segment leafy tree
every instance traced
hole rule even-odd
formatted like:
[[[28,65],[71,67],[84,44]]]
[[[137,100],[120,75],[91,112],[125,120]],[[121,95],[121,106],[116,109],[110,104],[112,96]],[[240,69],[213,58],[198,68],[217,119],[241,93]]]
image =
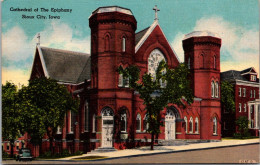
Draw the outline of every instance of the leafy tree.
[[[10,141],[11,149],[10,156],[13,157],[13,148],[15,140],[19,137],[20,133],[19,130],[20,120],[20,116],[21,112],[19,108],[18,109],[17,94],[17,86],[14,84],[10,82],[6,82],[6,84],[4,85],[2,85],[2,133],[3,139],[8,140]]]
[[[162,125],[160,112],[170,103],[176,104],[180,106],[181,105],[185,107],[185,102],[189,104],[193,102],[193,96],[192,91],[190,87],[190,83],[188,79],[189,72],[187,66],[182,63],[178,67],[174,69],[170,69],[167,65],[165,61],[161,61],[156,71],[155,77],[150,74],[145,73],[140,80],[140,71],[138,67],[134,66],[130,66],[124,69],[120,66],[118,69],[119,73],[123,75],[124,78],[129,78],[129,84],[131,88],[137,91],[143,101],[146,108],[147,120],[149,127],[147,131],[151,134],[151,150],[153,150],[154,140],[154,136],[160,132],[160,126]],[[162,87],[162,83],[166,83],[166,85]]]
[[[25,87],[25,86],[19,91],[19,95],[21,104],[21,108],[23,111],[22,119],[23,121],[23,130],[29,133],[31,137],[31,142],[35,145],[40,145],[43,137],[46,132],[49,138],[50,142],[50,151],[53,152],[53,140],[55,135],[57,131],[58,126],[63,127],[65,114],[69,110],[76,112],[79,106],[78,100],[72,98],[72,96],[64,85],[58,84],[56,80],[51,79],[43,77],[29,81],[29,85]]]
[[[246,116],[241,116],[235,121],[236,125],[238,125],[239,134],[235,134],[235,136],[239,136],[240,140],[241,139],[245,137],[249,136],[248,127],[249,120],[248,120]]]
[[[222,106],[226,111],[233,112],[235,111],[235,107],[234,90],[233,85],[227,81],[222,81],[221,84],[221,102]]]

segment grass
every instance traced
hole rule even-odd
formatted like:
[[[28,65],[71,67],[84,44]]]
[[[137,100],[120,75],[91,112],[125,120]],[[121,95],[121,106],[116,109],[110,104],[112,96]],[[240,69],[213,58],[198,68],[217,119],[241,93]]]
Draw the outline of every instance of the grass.
[[[107,158],[109,157],[101,156],[84,156],[86,157],[75,158],[71,160],[90,160],[103,159]]]

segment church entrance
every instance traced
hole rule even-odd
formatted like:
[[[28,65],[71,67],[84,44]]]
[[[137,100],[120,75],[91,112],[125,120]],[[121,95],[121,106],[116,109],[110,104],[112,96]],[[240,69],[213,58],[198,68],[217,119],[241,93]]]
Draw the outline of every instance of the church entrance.
[[[173,110],[169,109],[167,109],[167,112],[165,118],[165,140],[174,140],[175,138],[175,132],[176,134],[175,127],[175,116]]]
[[[112,109],[108,107],[105,107],[102,111],[102,147],[105,148],[113,147],[113,136],[114,120],[114,114]]]

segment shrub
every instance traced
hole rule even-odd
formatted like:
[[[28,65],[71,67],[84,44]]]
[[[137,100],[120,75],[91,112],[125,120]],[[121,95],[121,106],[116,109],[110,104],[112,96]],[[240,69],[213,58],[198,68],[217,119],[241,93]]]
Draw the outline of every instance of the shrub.
[[[9,154],[5,151],[2,151],[2,158],[9,158]]]

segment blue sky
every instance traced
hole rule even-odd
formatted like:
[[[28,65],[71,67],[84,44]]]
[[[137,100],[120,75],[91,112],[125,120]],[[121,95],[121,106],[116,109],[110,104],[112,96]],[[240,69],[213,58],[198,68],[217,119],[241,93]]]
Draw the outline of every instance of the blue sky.
[[[221,71],[233,69],[240,70],[253,66],[258,70],[259,66],[259,21],[258,0],[141,0],[129,0],[127,1],[119,0],[31,0],[4,0],[2,3],[2,45],[3,49],[2,56],[2,84],[7,80],[10,80],[17,84],[26,84],[30,74],[35,50],[36,37],[37,33],[41,32],[41,45],[49,47],[71,50],[90,53],[90,31],[88,23],[88,18],[95,9],[102,6],[111,6],[116,5],[131,9],[137,21],[137,32],[151,25],[154,19],[154,12],[152,9],[156,4],[160,10],[158,14],[159,19],[159,23],[169,42],[178,55],[179,59],[183,60],[183,52],[181,42],[185,34],[189,33],[195,30],[209,30],[217,33],[222,37],[221,60]],[[20,12],[10,11],[10,7],[17,8],[48,8],[46,9],[57,8],[72,9],[72,13],[34,12]],[[42,19],[22,19],[22,15],[41,15],[46,16],[51,15],[56,16],[60,16],[60,20]]]

